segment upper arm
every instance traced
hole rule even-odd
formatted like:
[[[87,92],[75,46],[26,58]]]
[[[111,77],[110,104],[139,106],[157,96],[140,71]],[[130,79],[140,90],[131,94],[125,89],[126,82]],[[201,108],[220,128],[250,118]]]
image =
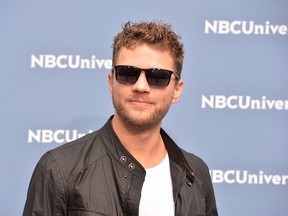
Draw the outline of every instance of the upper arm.
[[[63,178],[56,160],[50,153],[46,153],[40,160],[34,170],[30,183],[28,191],[27,198],[24,209],[23,216],[34,216],[39,215],[43,216],[60,215],[66,215],[66,206],[65,191],[63,182]]]

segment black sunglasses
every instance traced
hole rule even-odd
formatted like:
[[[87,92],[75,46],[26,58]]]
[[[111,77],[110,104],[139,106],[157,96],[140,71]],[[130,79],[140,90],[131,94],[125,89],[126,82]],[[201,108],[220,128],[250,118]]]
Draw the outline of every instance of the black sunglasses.
[[[145,71],[145,74],[147,82],[150,86],[158,88],[164,88],[168,86],[171,78],[171,75],[174,74],[177,79],[180,79],[178,74],[172,71],[164,69],[156,68],[154,68],[144,69],[132,66],[120,65],[118,65],[113,67],[113,71],[115,71],[115,77],[117,81],[121,84],[126,85],[131,85],[136,83],[141,73],[141,71]]]

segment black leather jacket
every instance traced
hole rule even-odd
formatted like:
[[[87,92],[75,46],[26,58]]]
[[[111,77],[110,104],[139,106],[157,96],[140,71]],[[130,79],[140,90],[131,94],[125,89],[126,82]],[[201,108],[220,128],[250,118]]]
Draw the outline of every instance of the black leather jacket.
[[[145,176],[145,170],[139,163],[124,147],[121,143],[113,130],[110,117],[108,122],[98,131],[87,135],[77,140],[59,147],[46,153],[39,161],[34,171],[30,184],[26,203],[23,214],[25,216],[61,216],[67,215],[72,216],[94,216],[98,215],[105,216],[138,216],[141,191]],[[200,159],[194,155],[186,152],[179,148],[167,134],[161,128],[161,134],[166,146],[169,155],[175,205],[175,215],[180,216],[218,216],[217,212],[213,189],[208,169],[205,163]]]

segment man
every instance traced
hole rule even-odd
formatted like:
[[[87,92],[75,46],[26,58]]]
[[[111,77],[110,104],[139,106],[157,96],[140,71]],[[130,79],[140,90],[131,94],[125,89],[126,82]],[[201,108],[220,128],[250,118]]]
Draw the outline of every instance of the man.
[[[184,52],[179,36],[171,30],[171,26],[167,24],[151,22],[129,23],[124,26],[122,31],[114,38],[113,51],[113,68],[108,77],[110,91],[115,109],[115,113],[100,130],[48,152],[42,157],[34,171],[29,188],[28,195],[23,215],[27,216],[36,215],[44,216],[49,215],[84,215],[126,216],[147,215],[168,216],[172,215],[191,216],[201,215],[218,216],[212,185],[207,166],[201,159],[179,148],[161,127],[162,120],[168,111],[170,106],[178,101],[182,93],[183,85],[181,74]]]

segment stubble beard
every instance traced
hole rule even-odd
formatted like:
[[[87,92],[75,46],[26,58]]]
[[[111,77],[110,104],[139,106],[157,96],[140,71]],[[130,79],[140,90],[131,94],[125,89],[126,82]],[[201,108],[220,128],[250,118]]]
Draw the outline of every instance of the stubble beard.
[[[113,105],[117,114],[118,114],[121,119],[126,125],[127,126],[135,130],[140,131],[148,130],[154,128],[158,125],[160,125],[162,120],[165,116],[169,110],[170,106],[170,104],[165,104],[160,107],[161,108],[156,108],[153,112],[147,113],[147,111],[143,110],[144,111],[138,110],[137,109],[138,115],[135,115],[135,113],[130,113],[128,109],[120,102],[113,96],[112,97]]]

